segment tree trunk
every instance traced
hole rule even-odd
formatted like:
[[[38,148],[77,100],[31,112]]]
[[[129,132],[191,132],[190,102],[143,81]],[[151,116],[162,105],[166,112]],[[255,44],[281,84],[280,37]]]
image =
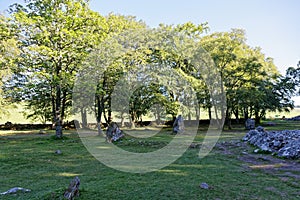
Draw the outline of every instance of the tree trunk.
[[[83,128],[87,128],[88,127],[87,120],[87,115],[86,108],[81,108],[81,110],[79,111],[81,111],[82,125]]]
[[[131,127],[129,128],[134,129],[135,127],[135,116],[133,112],[130,117],[130,125]]]
[[[103,110],[102,105],[100,101],[100,97],[98,96],[96,96],[96,101],[97,111],[96,115],[97,125],[98,135],[102,135],[103,133],[103,132],[101,128],[101,124],[102,112]]]
[[[53,92],[54,92],[54,89],[51,85],[51,96],[52,112],[52,129],[56,128],[55,127],[56,119],[56,107],[55,96]]]
[[[236,123],[240,124],[239,123],[239,109],[237,109],[239,108],[235,109],[234,113],[236,121]]]
[[[161,122],[160,110],[158,108],[156,109],[157,113],[156,111],[157,115],[157,124],[159,125]]]
[[[65,91],[63,91],[62,103],[61,118],[62,124],[63,124],[65,116],[65,112],[67,97],[67,92]]]
[[[195,107],[196,115],[196,120],[199,121],[200,121],[200,106],[197,107],[199,108]]]
[[[108,100],[108,122],[111,123],[112,121],[112,116],[111,101],[111,95],[109,95]]]
[[[213,119],[212,118],[212,114],[211,107],[208,107],[208,110],[209,120]]]
[[[231,111],[228,111],[231,109],[227,109],[226,112],[226,118],[228,129],[231,130],[232,129],[231,118]]]
[[[255,111],[255,122],[256,124],[260,124],[261,118],[258,111]]]
[[[55,126],[56,134],[56,138],[62,138],[63,134],[62,129],[61,112],[61,89],[60,85],[57,85],[56,90],[57,90],[56,93],[56,115]]]
[[[55,105],[56,109],[55,124],[56,134],[56,138],[62,138],[63,134],[62,127],[61,110],[61,85],[60,81],[57,83],[56,88],[56,107]],[[57,77],[59,81],[60,80],[60,72],[62,68],[61,67],[61,62],[59,62],[56,67],[56,79]]]
[[[248,110],[249,109],[245,107],[244,110],[244,118],[246,121],[249,117]]]
[[[121,113],[121,127],[125,127],[125,120],[123,115],[125,114],[123,113]]]

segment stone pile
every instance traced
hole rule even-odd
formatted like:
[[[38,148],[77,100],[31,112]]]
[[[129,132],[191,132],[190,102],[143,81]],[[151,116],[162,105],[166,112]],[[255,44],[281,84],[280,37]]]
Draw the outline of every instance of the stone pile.
[[[300,114],[299,116],[291,117],[293,118],[289,118],[286,120],[296,121],[300,121]]]
[[[257,147],[262,151],[265,152],[273,153],[278,156],[290,159],[299,159],[300,157],[300,130],[294,130],[272,131],[265,131],[263,127],[258,127],[254,130],[250,130],[243,139],[244,140]]]

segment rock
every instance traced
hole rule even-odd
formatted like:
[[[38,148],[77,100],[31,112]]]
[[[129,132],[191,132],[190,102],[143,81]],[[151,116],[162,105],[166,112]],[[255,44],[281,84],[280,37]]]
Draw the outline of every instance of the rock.
[[[255,129],[255,120],[251,119],[247,119],[245,123],[245,127],[248,131],[249,130]]]
[[[80,180],[78,177],[75,177],[71,182],[68,188],[65,192],[64,195],[65,198],[69,200],[72,200],[76,197],[74,196],[79,196],[79,192]]]
[[[251,138],[254,137],[254,136],[259,134],[258,131],[254,130],[250,130],[246,135],[245,137],[244,135],[243,141],[247,141]]]
[[[15,187],[13,188],[12,188],[5,192],[1,193],[0,192],[1,195],[14,194],[18,192],[29,192],[32,190],[28,189],[27,189],[19,187]]]
[[[62,154],[61,150],[57,150],[56,149],[55,154],[61,155],[59,154]]]
[[[290,142],[278,151],[278,155],[279,157],[283,157],[291,159],[296,159],[300,158],[300,139],[296,140]]]
[[[272,153],[272,155],[277,155],[280,157],[282,157],[290,159],[296,159],[300,158],[300,130],[295,130],[269,131],[265,131],[263,127],[257,127],[256,130],[251,130],[244,136],[243,140],[259,148],[254,150],[254,153],[258,153],[261,151],[265,152]]]
[[[259,153],[260,149],[256,149],[252,152],[256,153]]]
[[[191,143],[189,147],[190,148],[200,148],[201,144],[195,143]]]
[[[108,143],[109,141],[109,143],[117,141],[124,137],[124,134],[123,133],[118,126],[116,122],[111,122],[107,129],[106,134],[106,139]]]
[[[184,124],[184,120],[182,116],[180,114],[175,120],[173,124],[173,133],[177,134],[178,133],[183,133],[184,131],[184,127],[185,129]]]
[[[259,132],[264,132],[265,131],[264,128],[265,127],[259,126],[255,129]]]
[[[206,183],[204,182],[200,184],[199,187],[203,189],[210,189],[210,186]]]
[[[46,131],[42,130],[41,131],[40,129],[39,134],[46,134]]]

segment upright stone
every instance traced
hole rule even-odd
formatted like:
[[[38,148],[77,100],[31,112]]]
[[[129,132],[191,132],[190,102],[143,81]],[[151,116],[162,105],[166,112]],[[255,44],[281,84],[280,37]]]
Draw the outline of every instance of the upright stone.
[[[64,195],[65,198],[69,200],[73,200],[77,195],[77,197],[79,196],[79,192],[80,180],[78,177],[75,177],[71,182],[68,188],[65,192]]]
[[[108,127],[106,133],[106,141],[110,143],[113,142],[117,141],[121,138],[125,136],[124,135],[123,133],[118,126],[116,122],[111,122]]]
[[[175,134],[184,132],[184,120],[182,116],[180,114],[175,120],[173,124],[173,133],[175,133]]]
[[[245,127],[247,130],[251,130],[255,129],[255,120],[248,118],[250,119],[247,119],[245,123]]]

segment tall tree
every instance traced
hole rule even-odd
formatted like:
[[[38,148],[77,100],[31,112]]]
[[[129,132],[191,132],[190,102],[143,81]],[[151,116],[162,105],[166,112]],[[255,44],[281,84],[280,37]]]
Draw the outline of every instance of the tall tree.
[[[271,110],[282,109],[282,107],[289,107],[289,103],[280,103],[285,99],[278,94],[278,87],[274,87],[278,84],[279,73],[271,58],[266,58],[259,48],[252,48],[246,44],[245,34],[243,30],[233,29],[231,32],[215,33],[204,37],[201,41],[202,45],[212,56],[221,75],[226,93],[227,107],[226,118],[228,127],[231,128],[231,117],[233,113],[238,120],[240,111],[242,111],[245,118],[255,116],[257,123],[264,116],[267,110]]]
[[[90,9],[88,0],[29,0],[25,2],[25,6],[18,4],[14,4],[11,8],[11,13],[16,24],[19,28],[19,38],[22,44],[20,45],[22,60],[19,64],[19,74],[29,80],[42,80],[39,82],[47,82],[47,85],[41,84],[48,88],[48,93],[42,95],[47,95],[51,101],[52,119],[55,124],[56,130],[56,137],[62,138],[62,123],[66,114],[67,106],[70,102],[75,76],[82,62],[92,50],[97,45],[106,37],[108,29],[105,18]],[[27,80],[22,87],[26,89]]]

